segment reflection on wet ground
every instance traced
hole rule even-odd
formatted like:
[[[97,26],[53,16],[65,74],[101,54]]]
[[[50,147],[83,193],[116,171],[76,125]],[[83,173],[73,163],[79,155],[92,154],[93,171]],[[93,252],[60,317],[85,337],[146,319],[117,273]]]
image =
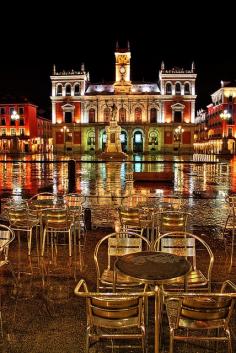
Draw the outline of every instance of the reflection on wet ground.
[[[6,267],[2,268],[0,277],[3,326],[3,343],[0,351],[7,353],[39,353],[43,352],[60,353],[85,352],[85,300],[75,297],[73,292],[76,284],[80,278],[85,278],[90,289],[96,289],[96,275],[93,257],[94,246],[101,237],[112,232],[111,228],[99,228],[88,231],[86,243],[76,248],[70,260],[68,256],[68,246],[59,245],[57,256],[53,256],[49,250],[44,257],[38,256],[34,242],[31,257],[27,256],[27,244],[23,236],[20,243],[16,237],[10,249],[10,258],[19,282],[18,288],[16,288],[10,272]],[[236,160],[217,161],[211,155],[204,164],[202,156],[192,158],[179,156],[174,161],[172,156],[165,156],[164,163],[160,157],[150,157],[145,162],[144,157],[134,156],[132,162],[117,162],[97,163],[90,160],[91,156],[83,156],[83,163],[76,162],[76,191],[85,195],[116,196],[137,193],[157,195],[178,195],[182,200],[182,208],[192,214],[189,220],[190,230],[205,239],[211,247],[215,256],[212,278],[214,289],[218,288],[220,283],[228,278],[236,282],[235,258],[233,258],[233,267],[229,273],[231,245],[231,234],[226,235],[226,242],[221,238],[228,210],[225,205],[225,196],[236,192]],[[32,156],[19,161],[4,160],[0,164],[0,191],[1,199],[11,196],[16,200],[29,197],[41,191],[50,191],[61,194],[68,193],[68,165],[66,161],[69,157],[61,157],[58,163],[52,155],[45,164],[40,161],[41,156]],[[126,180],[128,173],[135,171],[163,171],[171,168],[174,172],[174,185],[167,185],[159,183],[135,183]],[[175,352],[206,352],[215,352],[214,344],[206,345],[198,342],[194,344],[178,344]],[[153,330],[154,326],[153,305],[151,300],[149,324],[149,352],[153,353]],[[164,317],[163,330],[163,353],[168,351],[167,323]],[[235,314],[232,321],[233,329],[234,352],[236,350],[236,325]],[[113,352],[142,352],[138,349],[122,349],[115,348]],[[112,349],[100,345],[98,352],[112,352]],[[219,353],[225,352],[225,345],[219,343]],[[204,256],[200,262],[204,268],[205,262]]]

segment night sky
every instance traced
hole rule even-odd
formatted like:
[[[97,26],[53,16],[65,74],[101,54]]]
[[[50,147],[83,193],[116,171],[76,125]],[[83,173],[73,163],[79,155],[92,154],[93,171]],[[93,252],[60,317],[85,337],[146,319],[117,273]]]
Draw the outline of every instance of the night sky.
[[[236,80],[236,59],[234,54],[233,23],[230,18],[232,11],[227,12],[227,30],[224,34],[225,28],[218,14],[202,12],[202,9],[195,9],[196,5],[182,2],[175,5],[169,3],[155,11],[149,6],[135,8],[136,14],[133,8],[128,9],[126,14],[119,2],[119,12],[114,12],[111,7],[108,14],[98,15],[105,6],[94,7],[80,8],[77,12],[74,7],[69,20],[65,16],[62,20],[62,9],[55,11],[53,17],[47,16],[47,21],[42,18],[38,20],[27,18],[27,24],[21,26],[13,33],[2,30],[1,43],[1,55],[0,78],[0,91],[1,95],[9,94],[27,97],[31,100],[50,116],[50,95],[51,91],[50,76],[54,62],[58,70],[79,69],[82,62],[90,73],[91,82],[113,81],[115,76],[114,63],[114,52],[117,39],[121,47],[125,47],[128,39],[131,46],[131,80],[136,81],[158,81],[158,75],[162,59],[168,69],[175,66],[190,69],[194,60],[198,76],[196,85],[197,101],[197,109],[206,107],[210,102],[210,95],[220,87],[220,80]],[[28,34],[32,30],[33,40]],[[60,11],[60,18],[56,17]]]

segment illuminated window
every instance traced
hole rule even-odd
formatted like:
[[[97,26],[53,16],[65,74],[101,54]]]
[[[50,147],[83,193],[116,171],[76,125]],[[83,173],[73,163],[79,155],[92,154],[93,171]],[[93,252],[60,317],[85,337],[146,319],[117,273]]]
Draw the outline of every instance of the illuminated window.
[[[24,136],[25,132],[26,131],[22,128],[19,129],[19,134],[22,136]]]
[[[1,130],[1,135],[4,136],[6,135],[6,130],[7,129],[3,128]]]
[[[102,140],[103,138],[103,143],[106,143],[107,139],[107,135],[105,134],[103,134]]]
[[[15,136],[16,134],[16,129],[11,128],[10,131],[11,136]]]
[[[121,122],[125,122],[126,120],[126,109],[124,108],[120,108],[119,111],[119,121]]]
[[[135,143],[142,143],[142,137],[141,133],[136,133],[135,136]]]
[[[90,109],[89,110],[89,123],[94,123],[95,121],[95,110],[96,109],[92,108]]]
[[[155,108],[151,108],[150,113],[150,121],[151,123],[155,123],[157,120],[157,109]]]
[[[123,133],[120,134],[120,139],[121,143],[125,143],[125,134]]]
[[[110,118],[110,110],[108,107],[104,109],[104,122],[109,122]]]
[[[137,107],[136,109],[135,107],[135,122],[137,123],[142,122],[142,112],[141,108]]]

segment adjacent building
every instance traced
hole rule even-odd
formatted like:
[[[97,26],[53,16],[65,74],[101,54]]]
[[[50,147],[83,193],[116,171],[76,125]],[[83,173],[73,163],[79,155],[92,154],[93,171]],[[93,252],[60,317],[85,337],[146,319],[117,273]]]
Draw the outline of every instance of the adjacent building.
[[[81,153],[92,152],[101,152],[105,150],[106,142],[106,127],[114,118],[121,127],[120,137],[123,151],[127,153],[168,153],[185,152],[189,153],[193,151],[195,108],[195,84],[196,76],[194,62],[189,70],[174,67],[170,69],[166,68],[163,61],[161,65],[158,82],[133,82],[131,75],[131,52],[128,44],[126,49],[122,49],[117,46],[115,54],[115,78],[113,82],[99,83],[91,83],[89,74],[82,63],[80,71],[57,71],[55,65],[51,76],[52,88],[52,130],[55,152],[77,152]]]
[[[26,99],[19,99],[11,97],[0,98],[0,153],[46,153],[52,151],[53,147],[51,121],[37,115],[37,106],[31,103]]]
[[[236,127],[235,123],[236,119],[236,82],[229,82],[221,81],[221,87],[211,95],[212,102],[207,107],[207,111],[199,111],[196,118],[196,125],[194,139],[194,151],[198,153],[223,154],[236,154],[236,148],[235,144],[236,134]]]

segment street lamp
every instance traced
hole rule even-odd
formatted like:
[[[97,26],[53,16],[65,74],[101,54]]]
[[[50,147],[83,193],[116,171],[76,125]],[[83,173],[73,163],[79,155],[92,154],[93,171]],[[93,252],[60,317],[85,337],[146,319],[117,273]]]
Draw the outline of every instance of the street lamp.
[[[61,132],[63,132],[64,147],[64,154],[66,151],[66,133],[70,132],[69,131],[69,129],[65,126],[64,125],[62,129],[61,127]]]
[[[11,115],[11,119],[15,121],[18,120],[19,120],[20,117],[18,113],[14,110],[13,111]]]
[[[178,152],[179,154],[181,140],[183,132],[184,132],[184,129],[180,126],[178,126],[175,130],[175,141],[178,141]]]
[[[223,140],[222,143],[222,148],[221,153],[225,154],[229,153],[228,146],[228,142],[226,134],[226,122],[231,118],[231,114],[225,109],[220,115],[220,118],[224,121],[222,129],[223,130],[222,133],[223,137],[222,135]]]

